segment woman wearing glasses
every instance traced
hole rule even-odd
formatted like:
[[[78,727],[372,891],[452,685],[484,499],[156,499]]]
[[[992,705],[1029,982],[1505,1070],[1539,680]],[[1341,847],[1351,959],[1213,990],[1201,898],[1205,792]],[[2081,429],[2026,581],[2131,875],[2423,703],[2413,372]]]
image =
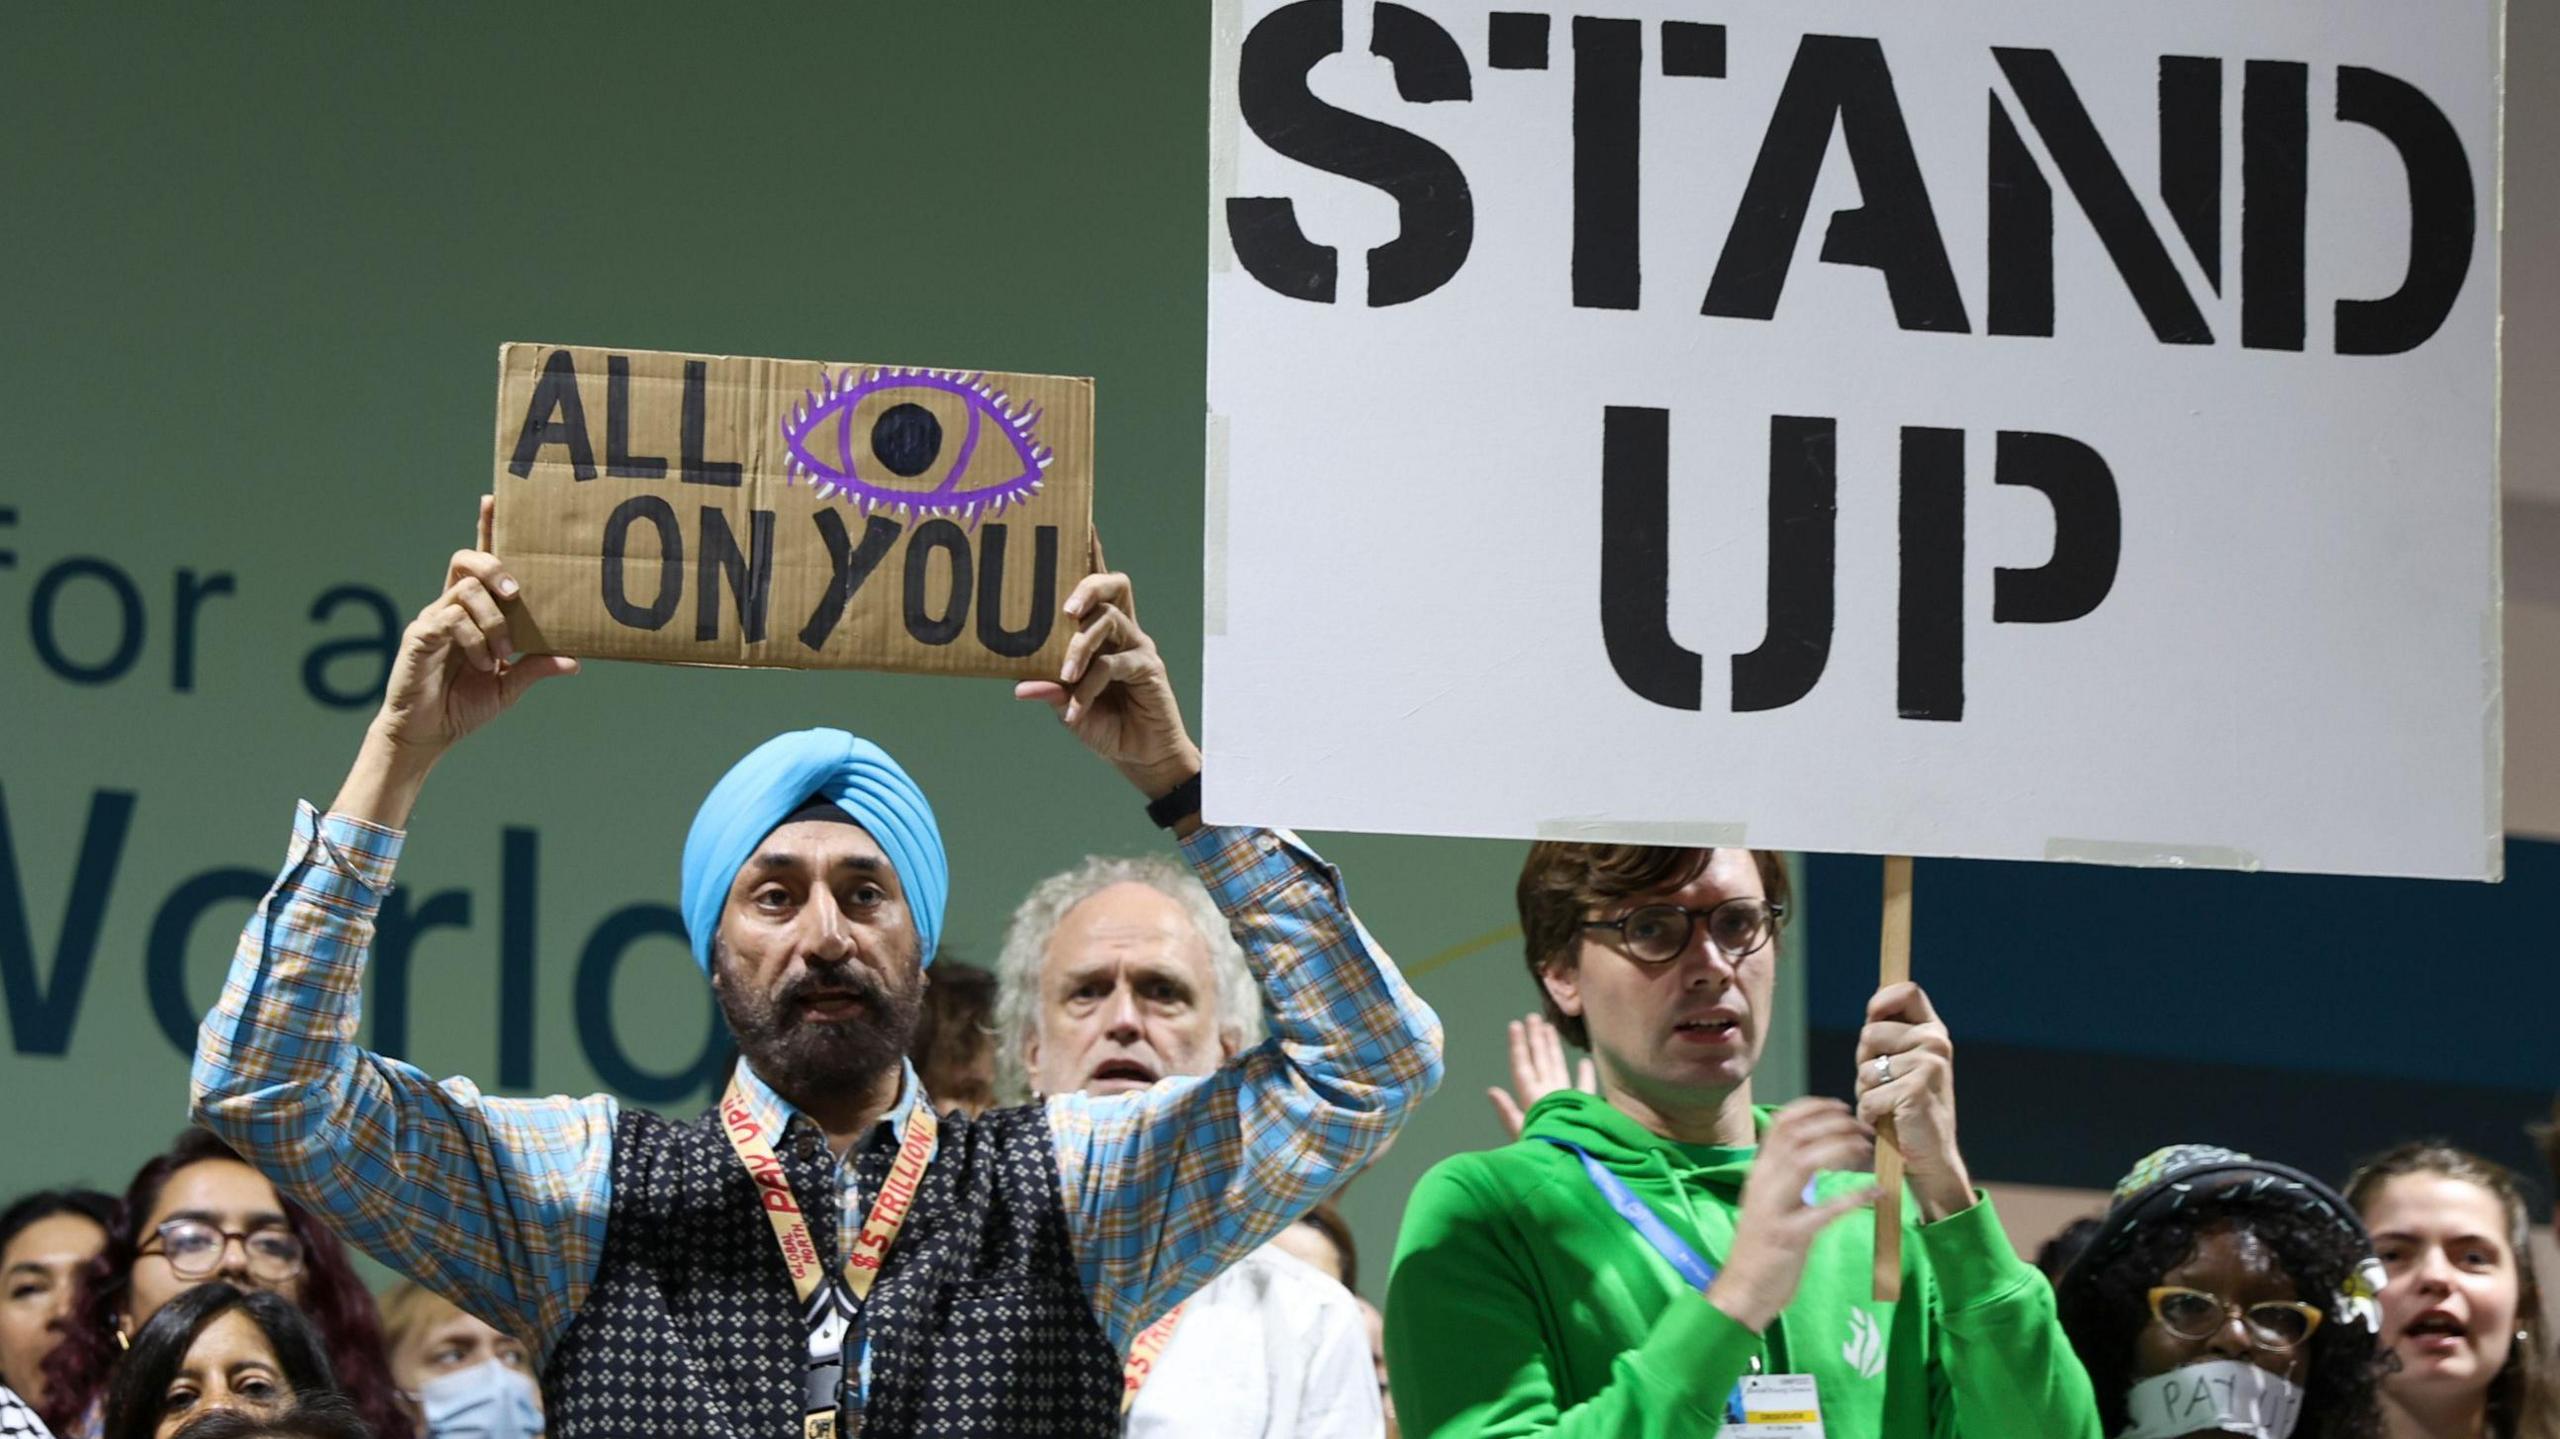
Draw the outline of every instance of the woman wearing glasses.
[[[135,1335],[171,1299],[211,1280],[275,1294],[299,1309],[319,1336],[341,1386],[381,1439],[412,1439],[413,1428],[398,1406],[376,1309],[338,1240],[212,1135],[191,1129],[137,1172],[118,1208],[104,1248],[83,1275],[59,1345],[45,1360],[47,1422],[66,1439],[93,1439],[100,1431],[100,1402]]]
[[[1771,1028],[1787,877],[1776,857],[1748,850],[1539,843],[1529,853],[1516,889],[1528,967],[1550,1024],[1592,1055],[1598,1092],[1557,1084],[1525,1106],[1516,1143],[1434,1166],[1408,1202],[1385,1308],[1387,1371],[1402,1432],[1412,1437],[1823,1433],[1829,1439],[1927,1439],[1947,1435],[2098,1439],[2086,1380],[2054,1320],[2051,1286],[2013,1253],[1955,1146],[1953,1046],[1925,995],[1907,983],[1875,994],[1859,1042],[1855,1103],[1806,1099],[1776,1110],[1755,1104],[1751,1080]],[[1879,1119],[1893,1122],[1911,1174],[1899,1305],[1873,1301],[1872,1179],[1862,1174]],[[1525,1024],[1516,1069],[1562,1075],[1561,1051],[1535,1064]]]
[[[2178,1146],[2148,1155],[2121,1183],[2099,1233],[2057,1286],[2062,1323],[2087,1370],[2104,1433],[2123,1439],[2168,1439],[2235,1434],[2261,1439],[2375,1439],[2382,1433],[2375,1382],[2382,1274],[2361,1221],[2341,1197],[2308,1174],[2211,1146]]]

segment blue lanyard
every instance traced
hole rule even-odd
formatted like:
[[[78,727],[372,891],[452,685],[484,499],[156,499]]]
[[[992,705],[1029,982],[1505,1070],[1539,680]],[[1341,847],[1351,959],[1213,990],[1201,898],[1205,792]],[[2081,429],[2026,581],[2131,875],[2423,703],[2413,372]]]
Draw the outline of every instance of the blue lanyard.
[[[1541,1140],[1578,1155],[1589,1179],[1613,1210],[1655,1249],[1702,1297],[1714,1282],[1719,1271],[1673,1230],[1618,1176],[1580,1146],[1542,1135]],[[1742,1391],[1738,1382],[1728,1399],[1725,1418],[1728,1424],[1739,1424],[1744,1418]]]
[[[1719,1271],[1674,1231],[1618,1176],[1581,1147],[1560,1140],[1542,1137],[1547,1142],[1577,1155],[1591,1181],[1614,1211],[1641,1235],[1702,1296],[1714,1282]]]

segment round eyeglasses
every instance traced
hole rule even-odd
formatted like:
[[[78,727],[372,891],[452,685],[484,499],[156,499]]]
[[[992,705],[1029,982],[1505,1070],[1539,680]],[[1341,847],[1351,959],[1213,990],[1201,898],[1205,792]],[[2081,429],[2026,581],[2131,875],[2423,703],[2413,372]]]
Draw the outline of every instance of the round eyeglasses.
[[[2238,1318],[2253,1346],[2275,1352],[2291,1351],[2307,1340],[2323,1320],[2320,1309],[2306,1303],[2267,1301],[2243,1307],[2209,1292],[2178,1286],[2156,1286],[2148,1291],[2151,1310],[2160,1324],[2174,1336],[2197,1343],[2213,1338],[2230,1319]]]
[[[1619,934],[1625,953],[1642,963],[1663,964],[1677,959],[1687,948],[1702,922],[1711,944],[1729,959],[1737,961],[1767,945],[1785,916],[1785,905],[1756,896],[1732,898],[1704,910],[1669,904],[1646,904],[1615,920],[1584,922],[1585,931],[1607,931]]]
[[[249,1276],[269,1282],[283,1282],[301,1274],[305,1260],[305,1246],[286,1228],[270,1226],[243,1233],[229,1233],[208,1222],[191,1219],[173,1219],[155,1227],[153,1241],[136,1252],[161,1254],[179,1280],[202,1281],[220,1272],[228,1245],[235,1239],[242,1244]]]

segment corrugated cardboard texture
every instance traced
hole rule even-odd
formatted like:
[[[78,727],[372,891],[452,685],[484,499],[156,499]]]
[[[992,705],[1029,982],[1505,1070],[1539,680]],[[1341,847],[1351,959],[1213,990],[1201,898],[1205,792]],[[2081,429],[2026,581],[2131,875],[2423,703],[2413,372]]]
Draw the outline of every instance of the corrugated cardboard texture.
[[[524,651],[672,663],[801,668],[854,668],[1017,678],[1055,677],[1074,629],[1057,608],[1090,567],[1093,398],[1091,379],[514,343],[501,347],[494,462],[495,546],[523,587],[509,619]]]

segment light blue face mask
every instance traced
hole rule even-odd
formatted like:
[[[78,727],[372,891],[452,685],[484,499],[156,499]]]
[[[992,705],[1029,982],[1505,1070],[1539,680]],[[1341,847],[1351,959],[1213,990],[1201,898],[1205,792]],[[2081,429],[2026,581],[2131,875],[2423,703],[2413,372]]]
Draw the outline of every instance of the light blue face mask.
[[[521,1370],[492,1359],[465,1368],[436,1376],[422,1383],[418,1395],[429,1439],[527,1439],[545,1432],[539,1391],[533,1380]]]

